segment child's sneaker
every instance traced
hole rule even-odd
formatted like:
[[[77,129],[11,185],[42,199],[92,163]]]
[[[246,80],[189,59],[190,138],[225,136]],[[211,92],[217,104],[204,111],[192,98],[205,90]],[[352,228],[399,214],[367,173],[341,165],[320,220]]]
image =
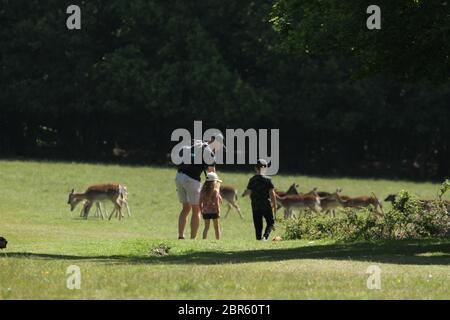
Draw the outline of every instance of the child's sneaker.
[[[268,236],[263,236],[262,240],[264,241],[268,241]]]

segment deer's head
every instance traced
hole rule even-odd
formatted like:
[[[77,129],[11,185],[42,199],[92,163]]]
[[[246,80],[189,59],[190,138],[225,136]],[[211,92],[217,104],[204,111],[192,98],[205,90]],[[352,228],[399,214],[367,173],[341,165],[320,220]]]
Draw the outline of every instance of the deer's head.
[[[383,200],[387,202],[391,202],[393,203],[396,199],[396,195],[394,194],[390,194]]]
[[[297,187],[298,189],[299,185],[295,183],[293,183],[289,188],[286,193],[287,194],[298,194],[298,192]]]
[[[68,203],[71,207],[71,211],[73,211],[76,207],[82,200],[77,198],[75,195],[74,190],[73,188],[71,192],[69,195],[68,199]]]

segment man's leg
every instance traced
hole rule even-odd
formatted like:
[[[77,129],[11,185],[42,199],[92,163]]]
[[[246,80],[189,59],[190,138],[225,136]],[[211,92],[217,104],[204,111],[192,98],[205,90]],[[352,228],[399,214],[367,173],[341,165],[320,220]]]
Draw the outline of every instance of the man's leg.
[[[195,239],[200,225],[201,215],[199,203],[201,188],[201,182],[190,178],[186,182],[186,194],[188,201],[191,205],[192,210],[191,225],[191,239]]]
[[[179,239],[183,239],[184,237],[184,232],[187,221],[187,218],[191,209],[191,205],[188,203],[183,203],[183,206],[179,216],[178,231],[179,229]]]
[[[200,215],[201,215],[200,211],[200,207],[198,204],[194,205],[195,204],[191,205],[192,209],[191,226],[191,239],[195,239],[197,237],[197,233],[200,225]]]
[[[255,231],[256,238],[257,240],[261,240],[262,236],[263,222],[263,218],[260,212],[258,211],[253,211],[253,219]]]
[[[270,233],[274,228],[274,223],[275,223],[273,215],[271,210],[269,211],[265,211],[264,213],[264,217],[266,221],[266,228],[264,234],[264,236],[267,240],[269,237]]]

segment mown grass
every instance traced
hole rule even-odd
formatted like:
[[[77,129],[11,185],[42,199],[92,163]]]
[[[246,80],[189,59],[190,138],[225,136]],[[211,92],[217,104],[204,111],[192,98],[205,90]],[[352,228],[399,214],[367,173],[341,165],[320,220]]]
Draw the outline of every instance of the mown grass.
[[[393,241],[370,243],[336,243],[329,241],[304,241],[258,242],[254,240],[249,199],[238,199],[246,218],[242,221],[233,211],[227,219],[222,219],[223,237],[222,241],[208,240],[177,240],[177,218],[179,211],[174,182],[175,170],[170,168],[140,167],[63,163],[0,161],[0,234],[9,240],[8,248],[0,253],[0,299],[245,299],[450,299],[450,240]],[[103,221],[92,216],[86,221],[79,218],[78,212],[70,213],[66,198],[71,189],[82,190],[92,183],[119,182],[127,185],[133,217],[123,220]],[[380,180],[334,179],[299,176],[277,176],[272,179],[277,187],[284,190],[295,180],[303,191],[315,187],[332,191],[338,187],[343,188],[343,193],[356,196],[374,192],[381,198],[405,188],[427,199],[436,196],[438,184]],[[368,266],[376,264],[382,269],[381,290],[370,290],[366,287]],[[82,280],[80,290],[70,290],[66,287],[67,269],[72,264],[81,268]],[[220,173],[225,184],[233,185],[242,192],[251,173]],[[162,243],[171,248],[168,256],[160,257],[151,254],[151,249]],[[273,235],[282,235],[283,229],[279,224]]]

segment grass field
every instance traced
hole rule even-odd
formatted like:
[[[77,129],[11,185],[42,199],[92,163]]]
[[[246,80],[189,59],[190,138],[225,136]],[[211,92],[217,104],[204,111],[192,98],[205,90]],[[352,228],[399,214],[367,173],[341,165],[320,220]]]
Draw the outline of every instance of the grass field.
[[[407,299],[450,299],[450,240],[432,240],[341,244],[328,241],[304,241],[256,242],[254,238],[249,199],[238,199],[246,219],[242,220],[233,211],[227,219],[222,219],[223,240],[177,240],[177,220],[179,209],[174,183],[175,169],[165,168],[136,167],[63,163],[0,161],[0,234],[8,239],[8,248],[0,252],[0,299]],[[92,216],[86,221],[79,218],[79,208],[71,214],[66,198],[72,188],[82,192],[89,184],[118,181],[128,186],[130,204],[133,216],[124,220],[103,221]],[[300,189],[309,190],[313,187],[332,191],[337,187],[343,188],[343,193],[356,196],[375,192],[380,198],[406,188],[425,198],[435,197],[438,184],[379,180],[335,179],[298,176],[275,176],[273,180],[278,189],[285,189],[294,181],[300,184]],[[81,271],[81,290],[70,290],[66,287],[67,269],[71,265],[78,265]],[[374,264],[381,268],[381,290],[368,290],[366,268]],[[224,184],[233,185],[242,191],[251,174],[220,173]],[[151,249],[162,243],[171,247],[168,257],[151,256]],[[280,225],[272,235],[282,235],[283,230]]]

